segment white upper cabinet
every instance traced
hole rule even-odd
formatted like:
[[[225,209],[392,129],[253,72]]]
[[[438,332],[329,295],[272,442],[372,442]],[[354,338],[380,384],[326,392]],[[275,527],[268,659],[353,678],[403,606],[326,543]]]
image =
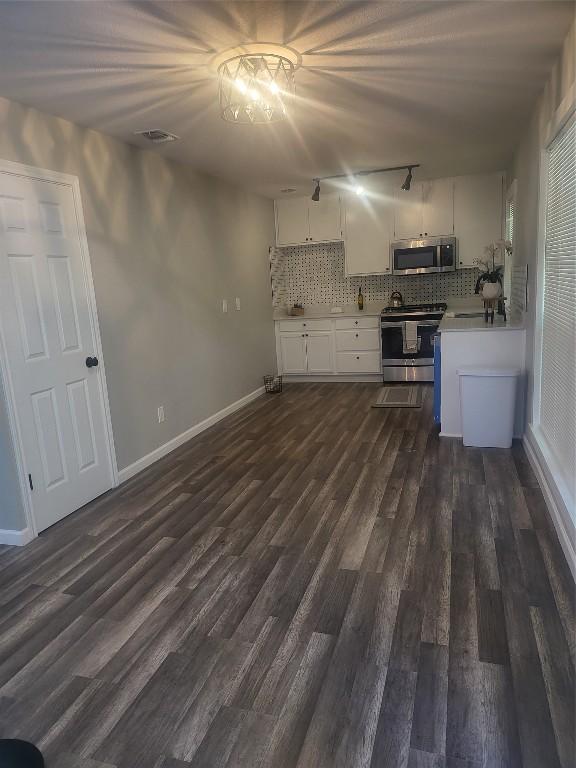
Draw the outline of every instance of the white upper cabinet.
[[[454,231],[454,193],[453,178],[444,178],[421,182],[413,182],[409,192],[396,188],[395,197],[394,222],[394,236],[396,240],[435,236],[452,235]]]
[[[390,181],[362,183],[368,192],[364,195],[350,194],[343,199],[345,248],[345,268],[346,276],[378,274],[390,273],[390,245],[393,229],[393,188]]]
[[[460,267],[474,267],[474,259],[483,258],[485,246],[502,237],[503,215],[503,176],[500,172],[491,174],[456,177],[454,181],[454,212],[455,234],[458,239],[458,261]]]
[[[278,245],[286,245],[297,244],[308,242],[309,232],[308,207],[308,198],[288,198],[275,201],[276,219],[276,239]]]
[[[334,195],[321,195],[320,200],[316,202],[308,199],[309,233],[309,242],[322,242],[333,241],[342,239],[341,202],[339,197]]]
[[[278,246],[304,244],[314,242],[328,242],[342,239],[342,227],[340,198],[336,195],[329,195],[323,194],[317,202],[313,201],[308,197],[288,198],[275,201],[276,223],[276,241]]]
[[[474,260],[483,256],[485,246],[503,236],[503,173],[492,173],[414,182],[409,192],[399,189],[403,179],[394,174],[379,175],[361,180],[367,194],[359,196],[353,193],[342,196],[322,193],[317,203],[308,197],[288,198],[276,201],[276,241],[279,246],[337,241],[345,239],[345,270],[347,276],[390,273],[389,245],[391,241],[416,238],[456,235],[458,242],[458,267],[472,267]]]
[[[418,182],[413,182],[409,191],[405,191],[398,188],[395,191],[394,210],[394,240],[417,238],[423,236],[422,183]]]
[[[422,231],[424,236],[436,236],[453,235],[454,231],[454,181],[451,177],[422,182]]]

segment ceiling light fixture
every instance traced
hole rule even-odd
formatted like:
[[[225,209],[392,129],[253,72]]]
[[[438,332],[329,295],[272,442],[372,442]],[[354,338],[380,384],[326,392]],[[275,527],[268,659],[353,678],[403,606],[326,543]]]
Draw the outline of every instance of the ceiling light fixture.
[[[251,124],[275,122],[287,118],[287,103],[295,92],[295,81],[294,74],[301,61],[301,57],[292,49],[274,44],[260,43],[247,44],[220,54],[211,62],[218,75],[219,85],[219,104],[222,118],[229,122]]]
[[[407,165],[360,171],[353,174],[343,174],[321,177],[314,179],[316,186],[311,199],[318,202],[320,195],[320,181],[327,180],[333,180],[351,177],[355,179],[358,176],[362,176],[403,170],[407,170],[408,173],[404,182],[401,186],[401,190],[409,191],[413,176],[412,170],[421,166],[418,164]],[[363,195],[366,190],[357,183],[353,190],[359,195]]]

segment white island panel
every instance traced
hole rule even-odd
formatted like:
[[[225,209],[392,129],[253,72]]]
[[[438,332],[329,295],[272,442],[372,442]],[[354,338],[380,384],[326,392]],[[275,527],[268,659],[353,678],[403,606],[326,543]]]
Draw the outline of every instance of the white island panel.
[[[522,437],[524,424],[525,380],[525,330],[506,327],[492,328],[487,333],[483,328],[467,330],[458,329],[456,333],[445,330],[441,335],[441,436],[450,437],[462,437],[458,368],[465,366],[496,366],[517,367],[523,372],[518,381],[514,430],[515,437]]]

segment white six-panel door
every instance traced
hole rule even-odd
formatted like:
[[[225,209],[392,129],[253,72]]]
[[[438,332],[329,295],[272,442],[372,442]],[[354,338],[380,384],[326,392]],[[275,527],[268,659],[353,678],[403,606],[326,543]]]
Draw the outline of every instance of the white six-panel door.
[[[25,473],[29,476],[33,515],[37,532],[43,530],[110,488],[114,482],[110,441],[106,420],[105,395],[99,365],[87,366],[87,358],[96,358],[98,346],[89,304],[89,276],[82,255],[82,234],[72,185],[0,172],[0,323],[6,357],[4,370],[8,372]]]

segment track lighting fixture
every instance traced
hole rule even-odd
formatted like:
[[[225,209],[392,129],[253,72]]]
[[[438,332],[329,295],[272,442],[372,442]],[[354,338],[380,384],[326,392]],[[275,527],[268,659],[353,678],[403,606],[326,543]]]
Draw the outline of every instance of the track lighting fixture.
[[[407,170],[407,175],[401,187],[402,190],[409,191],[413,177],[412,170],[421,166],[418,164],[407,165],[361,171],[351,174],[341,174],[317,178],[313,179],[316,185],[311,199],[316,202],[320,200],[320,182],[323,180],[330,180],[346,178],[348,179],[360,176],[396,171],[403,170]],[[356,194],[361,195],[365,194],[365,189],[357,183],[354,188]]]
[[[409,191],[410,189],[413,176],[412,173],[412,168],[415,166],[408,166],[408,172],[405,180],[401,187],[401,189],[405,191]]]

